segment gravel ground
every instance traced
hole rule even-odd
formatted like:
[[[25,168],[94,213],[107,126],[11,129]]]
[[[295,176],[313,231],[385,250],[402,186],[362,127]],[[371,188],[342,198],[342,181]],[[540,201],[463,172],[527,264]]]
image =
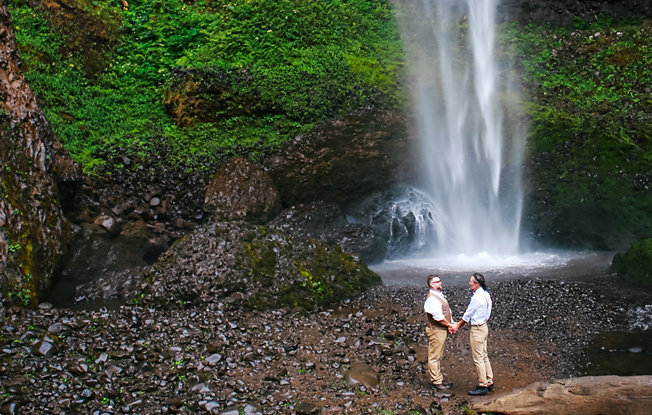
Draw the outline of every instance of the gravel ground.
[[[429,388],[425,365],[427,344],[423,306],[425,287],[382,286],[366,292],[363,296],[329,310],[310,313],[287,310],[248,312],[217,301],[202,309],[164,310],[125,305],[110,309],[80,310],[53,307],[45,302],[36,309],[0,308],[3,329],[0,335],[0,414],[113,414],[123,413],[304,414],[375,413],[400,414],[461,413],[469,403],[467,391],[475,385],[466,327],[448,339],[443,365],[446,380],[455,383],[450,394],[436,393]],[[488,281],[495,305],[490,327],[489,351],[495,374],[496,394],[538,381],[575,376],[581,371],[576,367],[589,343],[606,328],[620,324],[632,309],[648,300],[635,291],[616,289],[607,280],[600,284],[538,280]],[[455,319],[462,315],[471,293],[465,289],[446,290]]]

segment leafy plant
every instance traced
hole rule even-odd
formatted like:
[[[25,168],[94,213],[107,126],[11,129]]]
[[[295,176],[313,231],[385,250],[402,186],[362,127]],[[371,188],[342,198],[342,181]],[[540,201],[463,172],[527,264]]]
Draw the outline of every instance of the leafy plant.
[[[255,158],[263,156],[322,119],[364,106],[396,107],[400,105],[399,83],[400,44],[388,1],[370,2],[363,0],[282,0],[273,2],[258,0],[191,2],[173,0],[133,1],[124,9],[119,3],[72,0],[72,11],[82,16],[78,19],[61,19],[53,10],[33,5],[27,0],[9,0],[27,80],[36,93],[53,128],[71,154],[88,173],[103,174],[104,160],[117,152],[137,155],[142,158],[157,157],[152,143],[161,139],[169,144],[168,162],[195,169],[205,165],[202,160],[240,154]],[[255,97],[268,105],[265,111],[256,111],[256,104],[233,101],[219,120],[182,127],[175,124],[163,103],[171,71],[174,67],[197,68],[216,68],[228,71],[248,70],[253,80],[236,86],[232,93]],[[101,33],[95,46],[89,46],[75,31]],[[253,112],[245,116],[237,115],[242,106],[253,105]]]

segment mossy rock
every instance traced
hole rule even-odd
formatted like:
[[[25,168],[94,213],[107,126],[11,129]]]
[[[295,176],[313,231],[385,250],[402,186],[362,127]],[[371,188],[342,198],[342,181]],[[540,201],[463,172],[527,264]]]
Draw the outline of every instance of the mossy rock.
[[[320,243],[313,239],[294,238],[276,232],[272,238],[258,238],[250,243],[244,243],[243,269],[249,277],[248,290],[251,294],[247,301],[250,307],[261,309],[272,307],[298,308],[305,310],[320,309],[356,296],[372,286],[383,284],[380,277],[372,271],[356,256],[343,252],[340,247]]]
[[[648,289],[652,289],[652,238],[637,243],[631,246],[624,254],[620,253],[614,256],[611,267],[613,271],[641,286]]]
[[[276,230],[242,221],[225,222],[209,220],[178,241],[158,258],[157,263],[145,270],[142,291],[132,294],[132,298],[142,299],[142,305],[166,308],[204,307],[207,303],[223,303],[229,307],[262,310],[284,308],[310,311],[324,309],[360,295],[368,288],[382,284],[382,280],[357,256],[342,251],[339,246],[324,244],[304,236],[292,236]]]

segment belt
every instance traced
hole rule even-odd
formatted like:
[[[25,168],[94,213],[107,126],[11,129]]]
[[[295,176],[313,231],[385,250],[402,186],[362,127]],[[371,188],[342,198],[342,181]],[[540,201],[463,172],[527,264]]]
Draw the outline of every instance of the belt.
[[[479,326],[477,327],[481,326],[486,325],[486,321],[485,323],[477,324],[471,324],[471,326]]]

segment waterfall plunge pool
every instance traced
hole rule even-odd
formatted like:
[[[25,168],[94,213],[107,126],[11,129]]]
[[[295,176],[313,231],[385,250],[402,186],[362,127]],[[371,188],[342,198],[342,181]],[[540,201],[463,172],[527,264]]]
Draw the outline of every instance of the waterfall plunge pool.
[[[410,258],[391,260],[369,267],[379,275],[386,285],[425,285],[426,276],[431,273],[439,274],[448,286],[466,286],[472,272],[482,272],[489,285],[491,281],[530,278],[565,280],[581,280],[588,281],[610,277],[609,267],[615,252],[590,252],[542,251],[515,255],[491,255],[484,253],[469,255],[464,254],[436,257]]]

